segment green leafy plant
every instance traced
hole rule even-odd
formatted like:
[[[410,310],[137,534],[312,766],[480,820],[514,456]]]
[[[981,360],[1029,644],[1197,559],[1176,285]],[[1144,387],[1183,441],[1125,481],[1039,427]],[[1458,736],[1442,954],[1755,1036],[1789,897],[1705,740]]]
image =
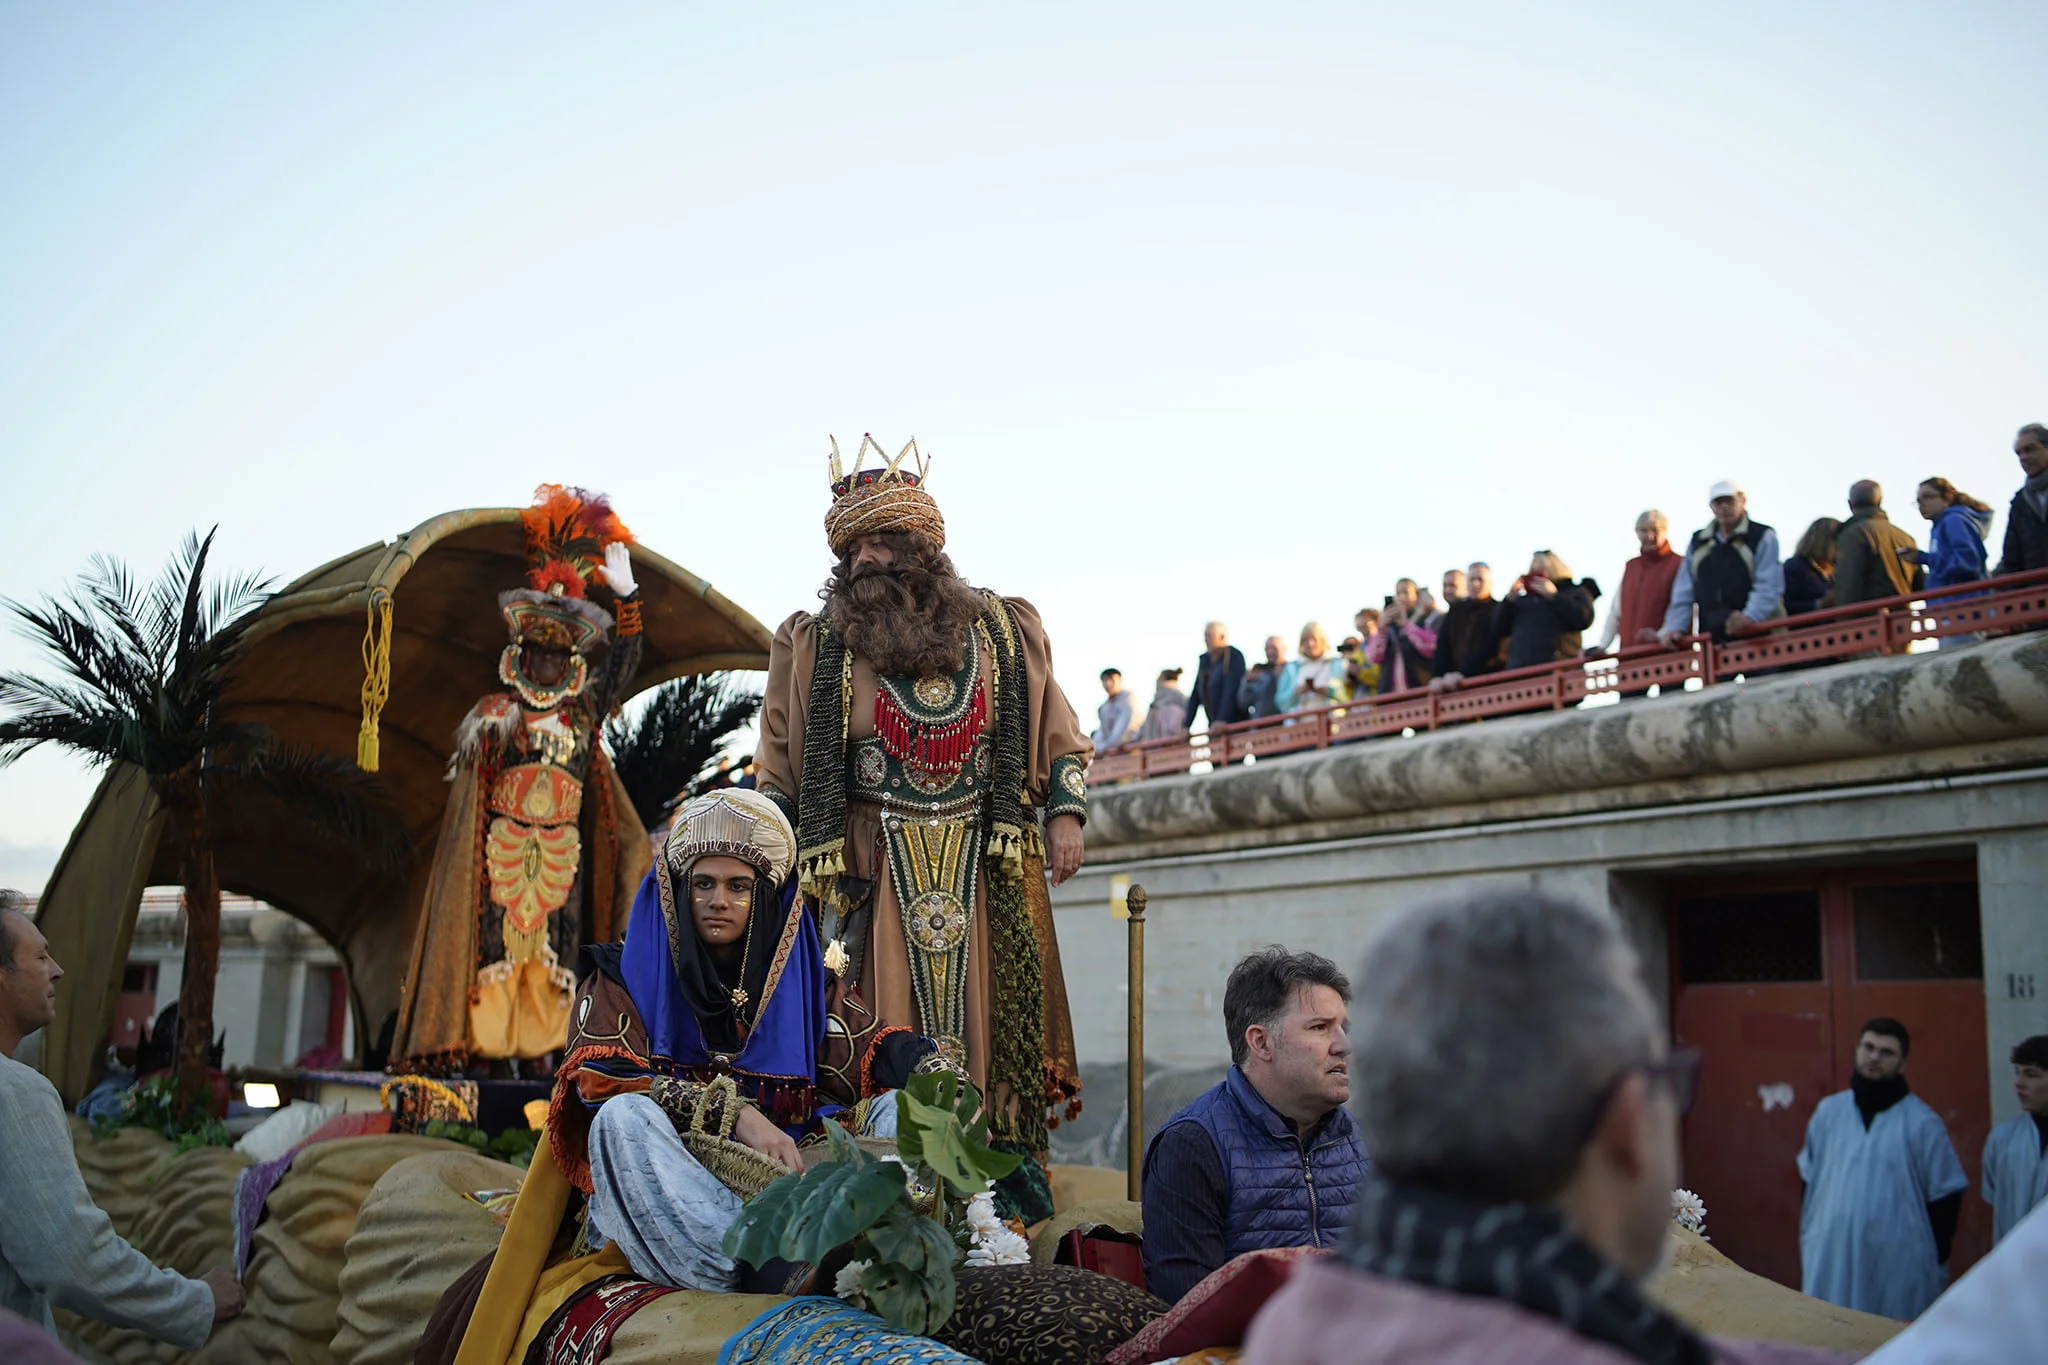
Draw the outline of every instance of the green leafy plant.
[[[839,1247],[849,1247],[860,1293],[873,1310],[900,1330],[928,1336],[951,1317],[956,1301],[955,1269],[963,1250],[946,1223],[947,1200],[936,1218],[918,1208],[919,1187],[962,1200],[987,1192],[990,1182],[1013,1171],[1022,1158],[990,1148],[985,1112],[975,1088],[950,1075],[917,1075],[898,1093],[898,1159],[893,1161],[866,1153],[836,1122],[825,1125],[832,1158],[800,1174],[781,1176],[747,1204],[724,1238],[725,1254],[757,1265],[775,1257],[817,1263]]]
[[[480,1154],[497,1158],[522,1169],[529,1166],[543,1133],[535,1129],[508,1129],[490,1138],[479,1128],[465,1122],[436,1119],[428,1121],[419,1132],[422,1136],[447,1140],[466,1146]]]
[[[1021,1164],[1022,1155],[997,1151],[988,1145],[989,1128],[984,1108],[972,1084],[946,1072],[914,1075],[898,1094],[898,1154],[907,1165],[926,1168],[943,1181],[954,1198],[964,1199],[987,1190],[990,1182],[1007,1176]]]
[[[206,1146],[233,1146],[234,1138],[211,1110],[212,1092],[210,1088],[193,1089],[182,1084],[174,1074],[164,1072],[137,1085],[123,1095],[119,1114],[93,1120],[94,1136],[104,1139],[126,1127],[142,1127],[172,1141],[178,1154]]]

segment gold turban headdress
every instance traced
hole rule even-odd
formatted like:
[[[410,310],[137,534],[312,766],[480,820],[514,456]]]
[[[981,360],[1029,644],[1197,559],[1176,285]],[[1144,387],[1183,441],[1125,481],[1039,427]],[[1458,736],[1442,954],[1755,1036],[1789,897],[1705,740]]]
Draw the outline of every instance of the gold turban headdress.
[[[671,876],[681,880],[698,859],[708,856],[729,856],[745,861],[778,887],[787,877],[795,859],[795,837],[789,822],[773,801],[752,789],[726,788],[688,800],[679,808],[664,848],[664,859]]]
[[[857,537],[873,533],[915,531],[924,534],[943,550],[946,528],[938,506],[924,487],[929,464],[912,439],[894,459],[889,459],[870,435],[864,435],[852,471],[843,470],[836,438],[832,439],[831,471],[833,503],[824,520],[828,541],[834,556],[842,556]],[[885,463],[875,468],[862,468],[870,446]],[[904,467],[906,457],[915,455],[918,467],[915,471]]]

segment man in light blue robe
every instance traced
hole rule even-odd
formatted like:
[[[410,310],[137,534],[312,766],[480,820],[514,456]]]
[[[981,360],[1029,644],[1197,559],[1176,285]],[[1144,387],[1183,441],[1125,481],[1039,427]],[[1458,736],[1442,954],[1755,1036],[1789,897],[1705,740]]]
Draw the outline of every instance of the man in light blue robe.
[[[2003,1239],[2034,1207],[2048,1197],[2048,1034],[2032,1036],[2016,1046],[2011,1053],[2016,1089],[2022,1113],[1994,1129],[1987,1140],[1983,1157],[1982,1196],[1993,1208],[1995,1242]]]
[[[1824,1098],[1812,1114],[1797,1164],[1805,1189],[1800,1235],[1804,1293],[1838,1305],[1907,1321],[1919,1316],[1944,1290],[1946,1264],[1967,1180],[1942,1121],[1929,1106],[1909,1092],[1903,1070],[1911,1035],[1897,1020],[1881,1018],[1866,1023],[1859,1039],[1851,1089]]]

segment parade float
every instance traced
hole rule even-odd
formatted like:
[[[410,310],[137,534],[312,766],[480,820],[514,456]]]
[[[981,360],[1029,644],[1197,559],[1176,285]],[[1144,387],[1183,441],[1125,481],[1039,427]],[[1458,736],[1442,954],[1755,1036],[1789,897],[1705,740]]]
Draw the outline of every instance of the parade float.
[[[1137,1173],[1146,1129],[1138,1064],[1126,1108],[1126,1171],[1052,1167],[1053,1218],[1024,1229],[997,1220],[975,1188],[996,1173],[970,1119],[949,1120],[950,1092],[898,1144],[836,1134],[806,1147],[806,1174],[779,1178],[737,1145],[709,1140],[704,1159],[750,1209],[734,1231],[733,1251],[816,1263],[798,1295],[674,1290],[633,1278],[620,1256],[568,1239],[523,1249],[541,1269],[522,1318],[477,1323],[448,1311],[521,1229],[518,1193],[555,1177],[546,1142],[490,1150],[475,1083],[420,1076],[353,1077],[353,1100],[317,1128],[238,1149],[180,1144],[136,1126],[105,1136],[74,1120],[81,1171],[118,1230],[154,1261],[191,1275],[228,1263],[240,1271],[249,1306],[189,1359],[353,1365],[418,1360],[549,1362],[601,1358],[579,1353],[600,1326],[612,1361],[748,1365],[812,1359],[1011,1362],[1229,1359],[1251,1315],[1284,1277],[1290,1254],[1254,1253],[1230,1264],[1174,1310],[1145,1292],[1129,1248],[1143,1232]],[[220,885],[280,907],[317,929],[346,963],[361,1059],[377,1023],[399,1011],[446,829],[459,730],[497,682],[512,684],[505,621],[490,605],[532,568],[521,508],[454,512],[312,571],[269,600],[249,627],[225,701],[232,714],[375,771],[402,817],[414,851],[403,867],[380,868],[298,828],[271,807],[225,801],[212,812]],[[76,964],[43,1052],[44,1069],[74,1101],[94,1081],[141,888],[177,878],[168,853],[182,836],[139,775],[116,768],[96,792],[42,901],[40,921],[59,958]],[[641,659],[614,699],[690,673],[763,667],[769,639],[758,623],[696,576],[639,544],[630,550]],[[1676,1257],[1653,1292],[1702,1330],[1856,1349],[1874,1347],[1898,1325],[1822,1304],[1744,1272],[1681,1226]],[[189,1358],[134,1332],[66,1317],[64,1336],[85,1358],[131,1365]],[[1145,895],[1127,889],[1128,1060],[1143,1058]],[[611,800],[609,845],[621,853],[601,879],[629,884],[647,864],[645,832],[629,801]],[[307,1100],[333,1096],[335,1081],[280,1077]],[[600,940],[617,921],[585,926]]]

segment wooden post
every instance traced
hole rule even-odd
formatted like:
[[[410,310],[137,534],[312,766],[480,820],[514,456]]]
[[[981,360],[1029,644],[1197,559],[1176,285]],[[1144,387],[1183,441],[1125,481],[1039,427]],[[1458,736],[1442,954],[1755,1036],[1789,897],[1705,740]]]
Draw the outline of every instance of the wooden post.
[[[1141,886],[1133,884],[1127,892],[1128,928],[1128,1028],[1127,1037],[1128,1131],[1127,1198],[1134,1203],[1142,1199],[1142,1165],[1144,1142],[1144,918],[1148,897]]]

